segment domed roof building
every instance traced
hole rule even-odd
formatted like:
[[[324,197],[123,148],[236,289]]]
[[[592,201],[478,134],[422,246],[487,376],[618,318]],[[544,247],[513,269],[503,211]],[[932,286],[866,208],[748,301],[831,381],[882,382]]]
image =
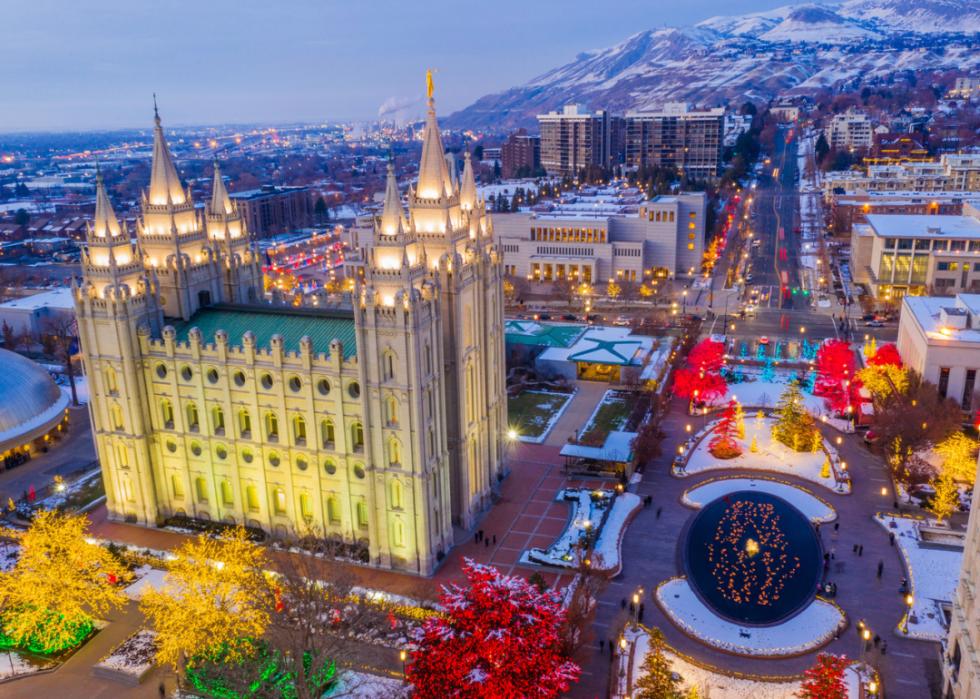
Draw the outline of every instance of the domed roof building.
[[[28,446],[32,440],[43,437],[62,421],[69,402],[68,396],[55,383],[45,369],[34,362],[11,351],[0,349],[0,455],[5,455],[10,451]]]

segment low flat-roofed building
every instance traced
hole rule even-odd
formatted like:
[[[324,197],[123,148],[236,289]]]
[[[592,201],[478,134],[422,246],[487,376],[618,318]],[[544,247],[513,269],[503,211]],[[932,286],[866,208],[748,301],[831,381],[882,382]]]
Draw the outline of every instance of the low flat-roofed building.
[[[899,298],[908,294],[919,295],[930,293],[937,295],[950,295],[963,291],[980,290],[980,211],[975,203],[964,203],[964,215],[866,215],[867,224],[855,224],[852,229],[851,256],[852,274],[856,282],[868,285],[872,295],[881,298]]]
[[[64,326],[75,318],[74,300],[70,288],[64,287],[30,295],[0,303],[0,325],[6,324],[19,334],[27,333],[36,338],[44,333],[53,331],[55,325]]]
[[[637,282],[652,278],[668,278],[699,271],[703,252],[707,201],[704,193],[689,193],[645,199],[634,190],[609,187],[589,193],[566,196],[562,202],[541,210],[494,216],[495,229],[504,252],[505,269],[508,275],[524,278],[532,282],[568,281],[574,283],[603,284],[610,280]]]
[[[941,396],[953,399],[967,412],[977,405],[975,398],[977,373],[980,368],[980,294],[959,294],[955,297],[907,297],[903,299],[897,342],[899,352],[905,364],[936,385]]]

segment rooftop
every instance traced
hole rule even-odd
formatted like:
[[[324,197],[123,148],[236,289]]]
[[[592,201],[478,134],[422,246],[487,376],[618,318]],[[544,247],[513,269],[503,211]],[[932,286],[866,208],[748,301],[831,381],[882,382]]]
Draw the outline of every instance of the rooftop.
[[[912,314],[915,322],[930,341],[944,341],[975,344],[980,350],[980,294],[958,294],[955,298],[943,297],[905,296],[903,302],[902,320],[904,323],[906,311]],[[952,318],[961,316],[969,313],[971,320],[967,320],[965,328],[951,327],[948,321]]]
[[[301,338],[309,336],[314,353],[329,353],[329,343],[335,339],[343,344],[344,359],[355,356],[357,351],[354,319],[351,313],[342,311],[309,309],[305,308],[217,305],[199,310],[187,321],[169,321],[176,331],[178,341],[186,341],[191,328],[198,327],[205,342],[213,342],[215,334],[218,330],[226,331],[230,345],[239,346],[243,335],[250,330],[255,336],[256,347],[270,347],[272,337],[277,334],[282,336],[284,349],[288,351],[299,351]]]
[[[56,289],[45,291],[28,296],[0,303],[0,308],[9,309],[19,309],[32,311],[50,307],[67,310],[73,310],[75,305],[70,287],[62,287]]]
[[[505,320],[505,343],[552,347],[568,348],[582,335],[586,328],[582,325],[539,323],[535,321],[515,320]]]
[[[980,238],[980,219],[970,216],[944,215],[906,215],[875,214],[866,216],[868,223],[880,237],[946,238]]]
[[[583,333],[572,346],[551,347],[541,354],[539,358],[544,361],[564,361],[611,365],[642,365],[644,358],[650,351],[656,340],[650,336],[632,335],[630,328],[611,326],[593,326]]]

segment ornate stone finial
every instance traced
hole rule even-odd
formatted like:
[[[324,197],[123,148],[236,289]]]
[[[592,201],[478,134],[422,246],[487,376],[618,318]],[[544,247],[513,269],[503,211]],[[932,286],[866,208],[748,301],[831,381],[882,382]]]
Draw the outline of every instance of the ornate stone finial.
[[[160,126],[161,122],[158,110],[156,95],[154,91],[153,95],[154,117],[156,125]]]

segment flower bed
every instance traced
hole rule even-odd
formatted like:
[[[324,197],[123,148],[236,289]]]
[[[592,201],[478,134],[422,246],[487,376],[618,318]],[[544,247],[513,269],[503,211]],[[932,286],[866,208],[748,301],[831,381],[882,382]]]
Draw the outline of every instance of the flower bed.
[[[672,622],[687,634],[710,646],[738,655],[776,657],[799,655],[813,650],[829,642],[845,624],[844,613],[835,605],[817,598],[796,615],[783,622],[766,626],[749,626],[736,624],[717,615],[703,603],[685,578],[673,578],[662,583],[656,590],[655,599]]]
[[[35,656],[31,654],[8,650],[0,653],[0,681],[5,681],[42,672],[50,671],[57,667],[60,663],[52,659]]]
[[[602,446],[610,432],[623,430],[634,408],[635,398],[631,395],[617,391],[609,390],[604,395],[593,412],[588,421],[579,434],[578,443],[594,446]]]
[[[153,667],[156,650],[156,632],[146,629],[141,629],[116,646],[93,667],[93,675],[121,683],[130,686],[137,686]]]
[[[526,390],[512,398],[508,397],[508,423],[517,431],[519,441],[530,443],[542,443],[570,403],[574,393],[564,393],[536,390]]]
[[[608,509],[613,495],[612,491],[569,488],[559,491],[555,501],[567,501],[572,505],[568,522],[561,534],[547,549],[532,548],[525,551],[520,559],[522,563],[539,564],[561,567],[577,567],[579,562],[579,554],[588,550],[596,531],[601,525]]]
[[[601,527],[593,551],[596,556],[594,566],[597,570],[608,571],[613,575],[618,574],[621,568],[621,547],[622,539],[628,524],[633,515],[642,507],[642,500],[638,495],[631,493],[622,493],[615,498],[613,505]]]

